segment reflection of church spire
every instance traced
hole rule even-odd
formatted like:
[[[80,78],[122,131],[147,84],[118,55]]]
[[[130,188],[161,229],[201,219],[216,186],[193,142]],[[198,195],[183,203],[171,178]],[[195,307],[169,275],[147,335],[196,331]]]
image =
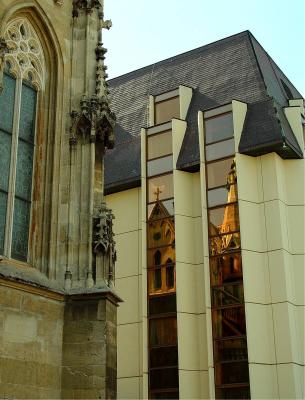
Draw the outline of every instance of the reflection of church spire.
[[[227,204],[225,208],[223,222],[221,226],[221,233],[232,232],[239,230],[239,217],[237,199],[237,183],[236,166],[235,159],[233,159],[230,171],[228,175],[227,182],[227,191],[228,189]],[[228,235],[227,237],[223,237],[224,243],[222,244],[223,248],[227,248],[232,240],[233,235]]]

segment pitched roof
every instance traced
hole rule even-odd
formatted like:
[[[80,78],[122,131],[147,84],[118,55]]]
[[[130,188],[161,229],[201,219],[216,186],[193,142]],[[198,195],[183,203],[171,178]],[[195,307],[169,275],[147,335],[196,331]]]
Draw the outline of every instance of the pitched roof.
[[[247,118],[252,129],[249,134],[255,130],[254,138],[250,138],[248,153],[256,147],[260,147],[265,140],[265,131],[261,130],[257,124],[262,122],[256,113],[264,104],[268,105],[270,111],[270,95],[274,98],[279,108],[288,105],[288,96],[283,84],[287,86],[294,98],[302,97],[254,38],[248,30],[199,48],[156,63],[113,79],[108,81],[112,100],[112,108],[117,117],[116,134],[116,147],[112,150],[107,152],[105,159],[105,181],[106,193],[121,190],[132,185],[138,185],[140,181],[141,155],[139,138],[141,127],[147,127],[148,111],[148,101],[149,95],[155,95],[177,89],[179,85],[189,86],[193,88],[193,95],[187,117],[187,129],[177,163],[178,168],[186,170],[197,169],[199,164],[199,148],[197,126],[197,118],[198,110],[204,110],[222,105],[230,102],[234,99],[247,103],[249,107]],[[290,138],[288,146],[293,143],[292,153],[296,156],[300,156],[300,150],[283,112],[281,115],[282,129],[287,131],[286,136]],[[242,140],[248,137],[248,133],[244,131]],[[269,118],[270,113],[266,112],[264,117]],[[265,124],[271,124],[266,119]]]

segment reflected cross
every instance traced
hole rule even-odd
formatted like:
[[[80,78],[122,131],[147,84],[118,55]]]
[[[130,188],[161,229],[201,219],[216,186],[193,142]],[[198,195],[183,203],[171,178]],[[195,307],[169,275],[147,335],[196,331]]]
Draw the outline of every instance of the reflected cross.
[[[157,189],[154,193],[156,196],[156,201],[159,201],[159,196],[162,192],[158,186]]]

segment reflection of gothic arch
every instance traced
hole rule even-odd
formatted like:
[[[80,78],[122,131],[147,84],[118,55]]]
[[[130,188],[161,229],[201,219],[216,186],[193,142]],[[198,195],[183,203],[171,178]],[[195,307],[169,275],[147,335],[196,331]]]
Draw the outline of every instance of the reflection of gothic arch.
[[[54,246],[57,229],[56,223],[51,224],[51,220],[57,222],[57,215],[58,191],[56,187],[59,179],[59,169],[54,166],[59,164],[59,153],[61,133],[64,129],[55,111],[63,109],[63,59],[58,39],[48,17],[40,6],[38,1],[34,0],[25,1],[19,0],[12,3],[0,20],[0,37],[8,36],[8,28],[12,27],[18,21],[24,21],[26,26],[20,33],[24,33],[26,40],[22,40],[22,45],[24,49],[32,47],[28,53],[28,69],[25,75],[21,75],[20,68],[18,76],[16,61],[18,60],[17,55],[9,54],[6,60],[12,64],[12,73],[17,77],[25,79],[32,78],[32,83],[38,90],[38,99],[36,133],[36,151],[33,172],[33,189],[31,217],[31,225],[29,239],[29,262],[44,272],[49,273],[50,277],[54,276],[46,262],[55,250],[50,246]],[[22,57],[22,51],[18,58]],[[55,260],[51,258],[55,266]],[[58,145],[55,147],[56,140]]]

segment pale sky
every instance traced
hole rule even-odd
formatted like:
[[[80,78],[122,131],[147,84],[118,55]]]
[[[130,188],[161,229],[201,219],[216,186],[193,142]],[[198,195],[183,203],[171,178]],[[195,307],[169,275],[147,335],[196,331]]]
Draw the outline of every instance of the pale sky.
[[[109,77],[112,78],[156,62],[248,29],[256,38],[301,93],[305,96],[305,0],[157,0],[105,0],[105,19],[112,19],[113,27],[108,31],[104,32],[104,44],[108,51],[106,58]]]

